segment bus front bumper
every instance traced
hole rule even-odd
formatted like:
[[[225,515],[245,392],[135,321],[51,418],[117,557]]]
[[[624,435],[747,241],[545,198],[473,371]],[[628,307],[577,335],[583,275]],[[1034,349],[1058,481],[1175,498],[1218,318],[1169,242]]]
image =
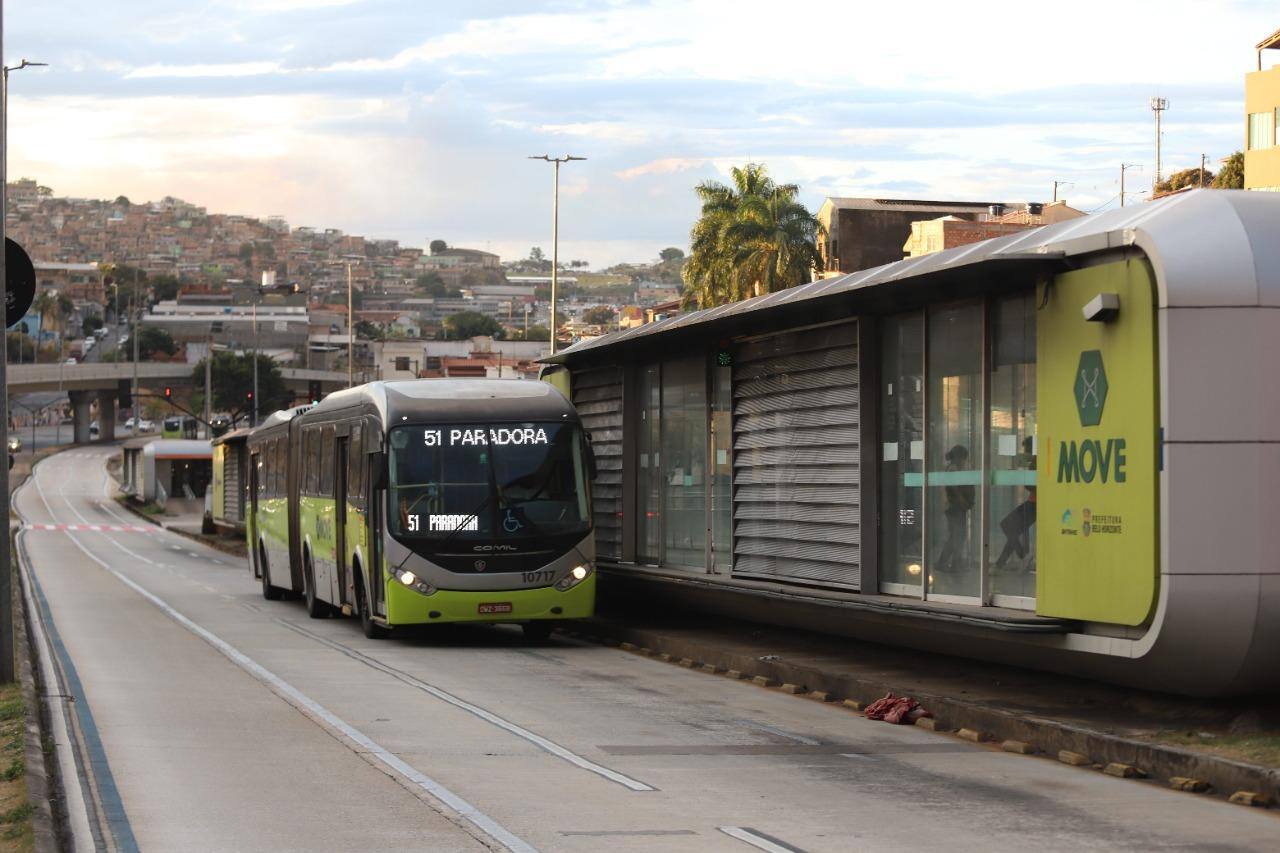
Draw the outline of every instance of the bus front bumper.
[[[462,591],[441,589],[429,596],[424,596],[391,579],[386,581],[387,603],[387,623],[391,626],[417,624],[465,622],[509,623],[551,619],[555,620],[585,618],[593,616],[597,575],[593,574],[565,593],[551,587],[501,591]]]

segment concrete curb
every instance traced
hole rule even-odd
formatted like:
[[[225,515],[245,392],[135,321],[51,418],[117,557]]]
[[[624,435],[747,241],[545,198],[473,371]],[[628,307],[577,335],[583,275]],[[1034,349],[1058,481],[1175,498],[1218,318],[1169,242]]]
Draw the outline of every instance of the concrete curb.
[[[1210,786],[1210,793],[1225,799],[1239,791],[1256,792],[1263,801],[1275,804],[1280,797],[1280,770],[1105,732],[1042,717],[1030,716],[944,695],[915,691],[910,694],[936,716],[938,730],[971,730],[987,741],[1024,743],[1038,753],[1056,758],[1062,752],[1079,754],[1096,766],[1123,765],[1167,786],[1177,777],[1201,780]],[[781,659],[765,659],[717,648],[713,641],[664,634],[660,629],[637,628],[590,619],[575,626],[586,635],[602,640],[606,638],[652,650],[656,658],[668,660],[692,659],[725,670],[742,673],[746,679],[762,686],[791,685],[864,705],[889,693],[902,694],[902,687],[887,681],[834,672]]]
[[[25,737],[24,750],[25,778],[29,803],[32,808],[33,848],[38,853],[56,853],[61,849],[52,804],[57,788],[46,760],[44,745],[46,727],[43,719],[33,663],[33,651],[29,638],[29,619],[22,590],[17,587],[23,583],[21,572],[14,572],[19,584],[15,584],[14,607],[20,618],[21,630],[15,630],[15,643],[18,659],[18,668],[25,710]],[[10,535],[11,554],[17,559],[16,534],[12,529]]]

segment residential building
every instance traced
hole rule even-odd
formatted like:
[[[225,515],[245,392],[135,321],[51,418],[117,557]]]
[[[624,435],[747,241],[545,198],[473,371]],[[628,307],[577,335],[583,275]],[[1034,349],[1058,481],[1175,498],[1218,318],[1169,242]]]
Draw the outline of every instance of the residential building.
[[[819,246],[823,261],[823,276],[842,274],[875,267],[902,259],[903,246],[910,235],[912,222],[954,216],[961,219],[976,220],[984,214],[1001,215],[1006,212],[1026,209],[1027,205],[1007,203],[828,197],[820,207],[817,217],[826,232]]]
[[[976,221],[964,219],[953,215],[911,223],[911,234],[903,248],[906,257],[916,257],[1013,233],[1082,216],[1083,212],[1067,206],[1064,200],[1043,206],[1032,204],[1029,210],[1012,211],[997,217],[986,214]]]
[[[1257,44],[1257,70],[1246,75],[1245,82],[1246,142],[1244,156],[1244,189],[1280,191],[1280,147],[1276,129],[1280,123],[1280,64],[1264,70],[1262,66],[1263,50],[1280,50],[1280,29]]]

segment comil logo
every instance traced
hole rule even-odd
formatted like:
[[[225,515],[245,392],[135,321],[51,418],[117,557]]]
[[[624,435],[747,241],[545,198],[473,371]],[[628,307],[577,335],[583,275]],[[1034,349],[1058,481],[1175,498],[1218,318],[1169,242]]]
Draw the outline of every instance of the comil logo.
[[[1081,353],[1074,384],[1074,394],[1081,425],[1087,427],[1100,425],[1108,390],[1108,381],[1100,350],[1090,350]]]

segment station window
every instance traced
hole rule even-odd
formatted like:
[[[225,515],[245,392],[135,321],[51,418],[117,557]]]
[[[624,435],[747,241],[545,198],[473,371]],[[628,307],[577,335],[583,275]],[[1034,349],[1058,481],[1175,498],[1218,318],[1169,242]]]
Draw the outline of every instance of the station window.
[[[707,358],[700,355],[643,366],[639,378],[640,411],[637,447],[639,480],[638,501],[637,560],[642,563],[703,570],[706,566],[709,495],[708,440]]]
[[[330,426],[325,426],[321,434],[319,467],[320,471],[319,494],[323,496],[332,496],[334,491],[335,456],[334,449],[334,428]]]
[[[881,324],[881,356],[879,486],[880,525],[879,570],[881,592],[936,600],[1033,608],[1035,591],[1036,344],[1034,298],[1031,290],[989,300],[934,306],[926,311],[888,317]]]

